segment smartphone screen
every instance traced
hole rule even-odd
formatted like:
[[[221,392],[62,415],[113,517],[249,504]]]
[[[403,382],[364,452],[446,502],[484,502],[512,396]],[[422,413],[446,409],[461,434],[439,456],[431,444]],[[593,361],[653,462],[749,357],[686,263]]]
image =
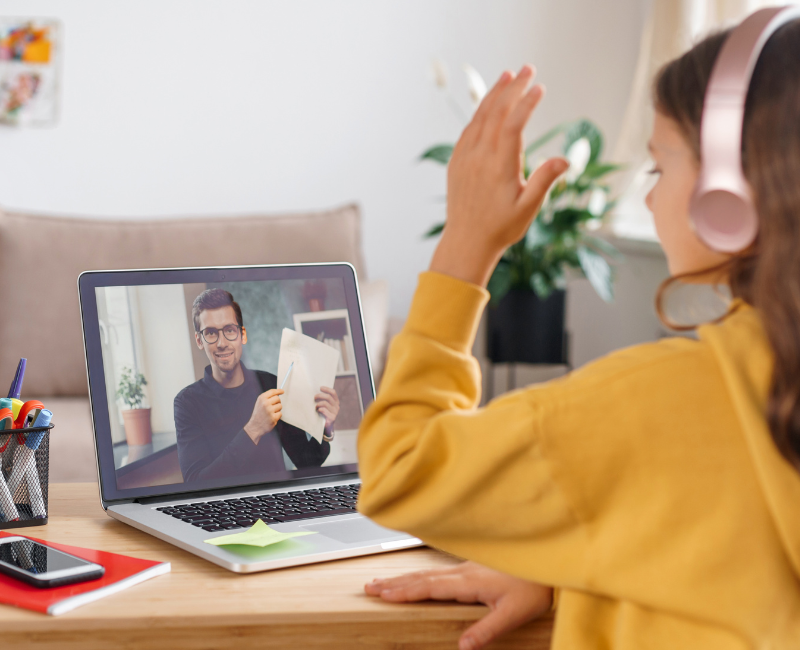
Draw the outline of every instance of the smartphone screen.
[[[0,540],[0,561],[27,572],[33,575],[91,565],[92,563],[26,539],[27,540],[17,540],[5,543]]]

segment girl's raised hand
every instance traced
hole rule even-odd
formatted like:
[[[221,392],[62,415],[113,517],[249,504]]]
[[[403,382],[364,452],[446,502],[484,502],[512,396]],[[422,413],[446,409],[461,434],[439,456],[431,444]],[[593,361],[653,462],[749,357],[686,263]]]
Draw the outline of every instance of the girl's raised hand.
[[[504,250],[523,237],[540,207],[551,184],[569,165],[564,158],[553,158],[541,165],[526,181],[523,172],[523,129],[544,94],[543,85],[531,85],[534,75],[533,66],[525,65],[517,76],[507,70],[483,100],[455,147],[448,166],[447,221],[440,242],[429,269],[484,286]]]
[[[462,635],[459,642],[459,650],[478,650],[503,634],[514,629],[546,612],[551,607],[552,595],[551,588],[498,572],[472,562],[465,562],[453,567],[407,574],[397,577],[383,580],[377,579],[365,586],[366,593],[390,602],[413,602],[425,600],[454,600],[464,603],[481,602],[490,608],[490,613],[468,628]]]

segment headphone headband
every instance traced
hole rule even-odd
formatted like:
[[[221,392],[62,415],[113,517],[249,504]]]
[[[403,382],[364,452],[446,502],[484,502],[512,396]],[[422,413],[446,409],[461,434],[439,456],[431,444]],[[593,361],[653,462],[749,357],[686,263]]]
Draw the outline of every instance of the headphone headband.
[[[773,33],[784,24],[800,17],[800,6],[763,8],[750,15],[732,31],[724,43],[714,65],[705,95],[700,135],[701,170],[690,204],[691,221],[699,238],[712,249],[723,252],[737,252],[747,247],[754,241],[758,231],[758,219],[753,202],[750,188],[744,176],[741,157],[742,137],[745,103],[753,71],[764,46]]]

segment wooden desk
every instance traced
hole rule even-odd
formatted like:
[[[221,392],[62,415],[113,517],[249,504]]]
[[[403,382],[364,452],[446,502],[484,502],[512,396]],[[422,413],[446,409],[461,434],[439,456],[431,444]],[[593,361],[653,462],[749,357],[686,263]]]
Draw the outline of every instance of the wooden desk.
[[[460,633],[473,621],[487,613],[483,606],[450,603],[388,604],[363,594],[363,585],[375,577],[387,577],[411,571],[453,564],[458,560],[428,548],[409,550],[248,575],[234,574],[108,517],[100,508],[96,484],[56,484],[50,486],[50,518],[47,526],[14,529],[13,533],[172,563],[172,572],[57,617],[0,605],[0,647],[5,648],[85,650],[116,648],[178,649],[182,648],[283,649],[299,650],[428,648],[454,650]],[[548,617],[526,625],[493,644],[491,648],[548,649],[553,618]]]

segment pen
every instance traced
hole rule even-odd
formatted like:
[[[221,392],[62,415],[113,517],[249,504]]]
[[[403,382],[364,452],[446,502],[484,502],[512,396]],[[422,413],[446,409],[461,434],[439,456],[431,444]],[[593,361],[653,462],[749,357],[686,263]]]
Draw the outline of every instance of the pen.
[[[290,365],[282,382],[280,386],[281,391],[284,387],[293,368],[294,362],[293,360]]]
[[[20,358],[16,372],[8,393],[8,398],[13,398],[20,399],[21,392],[26,366],[27,358]]]
[[[14,502],[12,494],[0,469],[0,510],[7,521],[15,521],[19,519],[19,513]],[[12,411],[8,408],[0,408],[0,429],[5,430],[9,430],[13,428],[13,416]],[[11,440],[11,435],[10,433],[2,437],[6,438],[4,442],[0,443],[0,468],[2,465],[2,457]],[[7,401],[10,405],[10,400],[4,399],[0,400],[0,404]]]
[[[8,487],[12,494],[16,491],[24,478],[26,482],[31,509],[35,518],[44,518],[46,513],[34,455],[47,431],[29,433],[24,444],[19,446],[15,459],[14,468],[8,482]],[[43,408],[39,412],[32,427],[46,427],[50,424],[52,417],[52,412]]]

